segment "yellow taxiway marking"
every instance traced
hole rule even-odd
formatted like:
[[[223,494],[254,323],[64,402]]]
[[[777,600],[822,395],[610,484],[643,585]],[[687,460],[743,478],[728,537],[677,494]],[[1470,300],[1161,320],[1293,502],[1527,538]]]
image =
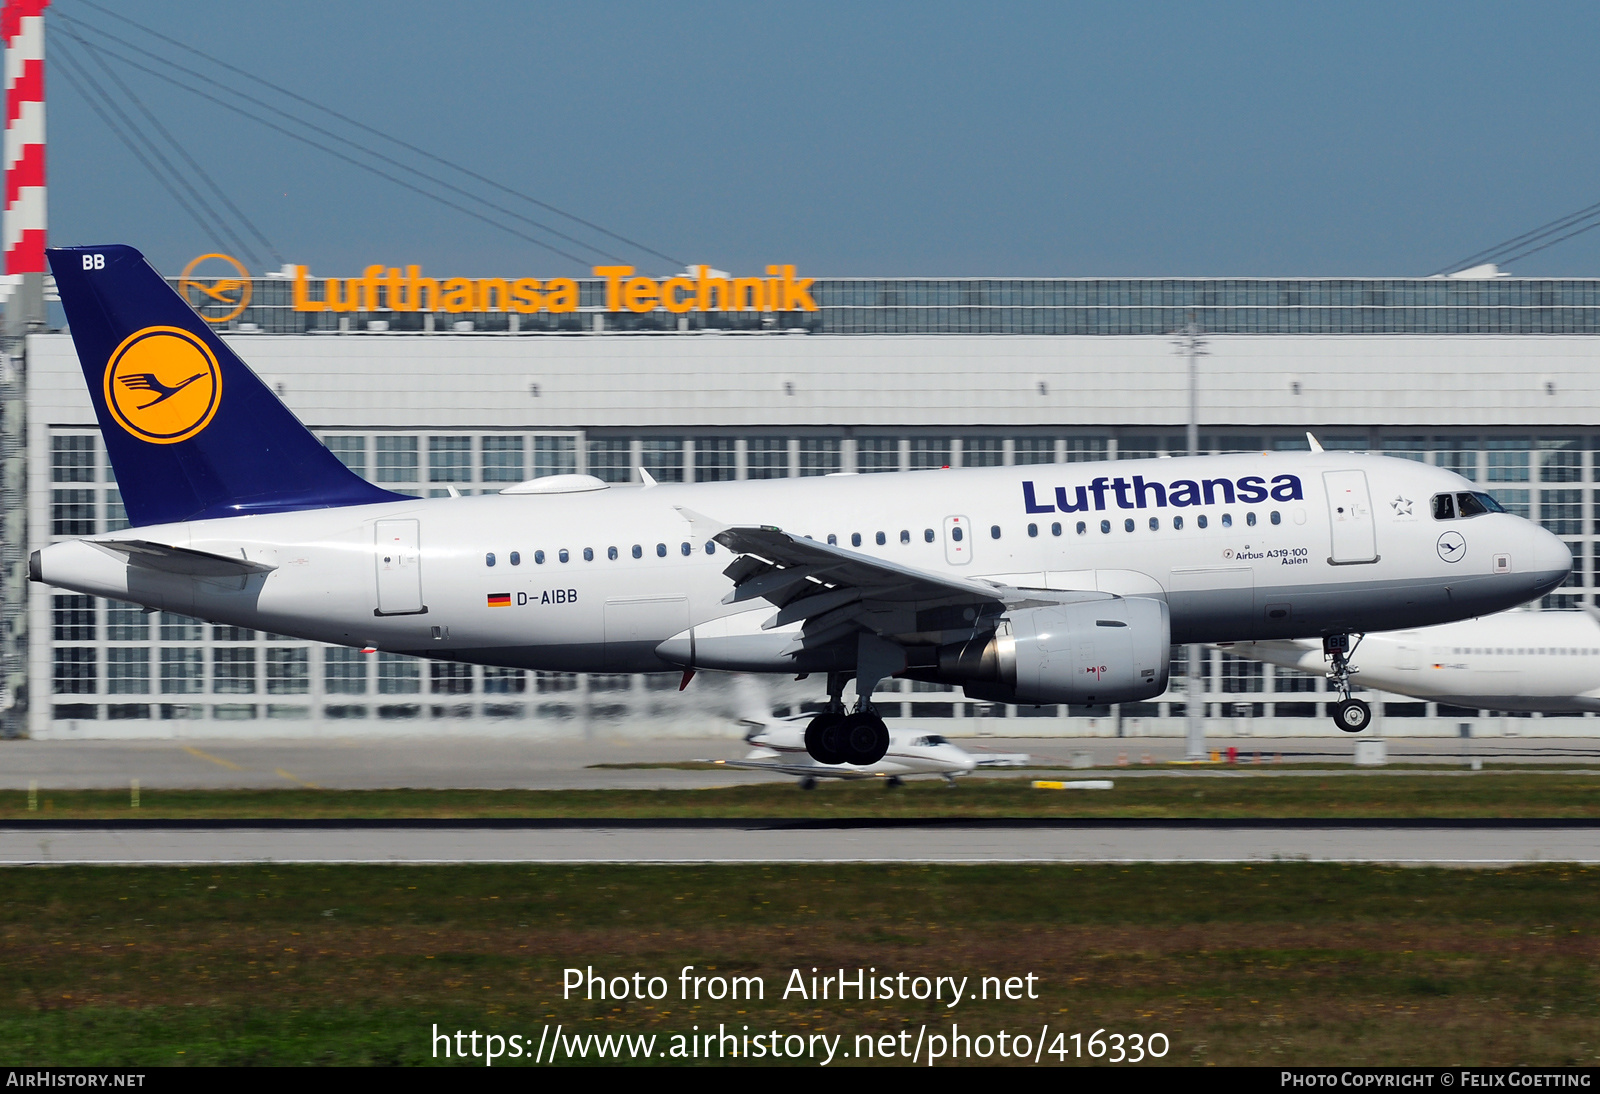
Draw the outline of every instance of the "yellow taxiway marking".
[[[198,758],[218,765],[228,769],[238,771],[243,769],[240,765],[190,746],[183,746],[184,751]]]
[[[304,788],[315,789],[321,789],[317,784],[302,780],[280,767],[275,770],[275,774],[289,781],[296,783]]]

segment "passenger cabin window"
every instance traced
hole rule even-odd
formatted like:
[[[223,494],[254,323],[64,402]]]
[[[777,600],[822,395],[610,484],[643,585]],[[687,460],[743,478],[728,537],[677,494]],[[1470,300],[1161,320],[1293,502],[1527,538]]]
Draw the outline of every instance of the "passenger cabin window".
[[[1232,527],[1232,519],[1231,514],[1226,513],[1222,515],[1222,523],[1223,527]]]
[[[1058,522],[1052,522],[1051,529],[1052,535],[1058,537],[1062,535],[1062,525]]]
[[[991,538],[997,540],[1001,538],[1001,529],[999,525],[991,526]]]
[[[570,559],[569,551],[566,549],[560,549],[558,553],[558,558],[561,563],[567,563]]]
[[[1197,526],[1201,529],[1206,529],[1208,526],[1208,517],[1204,514],[1197,516]]]
[[[1083,535],[1086,533],[1086,522],[1078,521],[1075,528],[1076,534]]]
[[[1131,518],[1126,518],[1124,521],[1125,532],[1132,533],[1135,529],[1135,521]]]
[[[509,556],[510,563],[514,566],[519,566],[521,561],[520,553],[516,551],[512,551]]]
[[[951,528],[951,539],[956,542],[961,542],[964,537],[964,530],[959,526]]]
[[[689,557],[693,548],[689,542],[685,541],[681,543],[680,553],[685,557]]]
[[[594,559],[594,552],[592,548],[587,547],[583,549],[583,557],[586,562],[592,562]]]
[[[493,567],[496,563],[496,555],[492,552],[488,552],[485,557],[485,562],[487,567]]]
[[[837,536],[834,534],[829,534],[826,541],[828,545],[837,545]]]
[[[1174,516],[1172,523],[1174,530],[1182,530],[1184,523],[1184,518],[1181,516]]]
[[[1038,527],[1036,523],[1029,523],[1027,526],[1027,533],[1030,538],[1036,538],[1038,534]]]
[[[875,540],[876,544],[881,546],[886,544],[886,534],[880,530],[875,536]]]
[[[665,558],[667,554],[667,549],[665,543],[658,543],[656,550],[657,557]]]
[[[1253,511],[1248,511],[1246,517],[1246,522],[1247,526],[1255,526],[1257,522],[1257,514]]]
[[[1111,530],[1111,525],[1109,520],[1102,520],[1100,523],[1100,529],[1103,534],[1109,534]]]
[[[1277,525],[1281,524],[1281,515],[1279,511],[1272,511],[1270,515],[1270,523],[1273,525]]]
[[[716,545],[714,541],[708,540],[705,544],[705,552],[707,555],[711,555],[715,553]]]
[[[618,549],[614,546],[609,547],[607,552],[608,560],[613,561],[617,560],[619,556]]]
[[[861,547],[862,539],[860,533],[852,533],[851,538],[851,545],[855,547]]]
[[[931,527],[924,530],[924,542],[932,544],[935,540],[935,532]]]
[[[536,550],[534,556],[534,560],[536,564],[541,565],[545,563],[545,552],[542,550]]]
[[[910,544],[911,540],[911,535],[909,530],[902,530],[900,534],[900,542],[904,545]]]
[[[1150,517],[1148,522],[1150,531],[1158,531],[1160,526],[1159,518],[1155,517]]]
[[[634,559],[638,559],[642,558],[642,545],[634,544],[631,549],[631,554]]]

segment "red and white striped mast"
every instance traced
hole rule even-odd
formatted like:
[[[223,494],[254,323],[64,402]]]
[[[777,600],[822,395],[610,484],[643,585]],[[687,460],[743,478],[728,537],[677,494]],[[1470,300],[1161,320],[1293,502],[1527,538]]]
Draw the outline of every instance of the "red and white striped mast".
[[[6,120],[3,149],[6,195],[1,233],[3,237],[6,287],[6,333],[16,336],[45,324],[43,282],[47,270],[45,254],[47,220],[45,147],[44,12],[50,0],[5,0],[0,13],[0,43],[4,49]]]

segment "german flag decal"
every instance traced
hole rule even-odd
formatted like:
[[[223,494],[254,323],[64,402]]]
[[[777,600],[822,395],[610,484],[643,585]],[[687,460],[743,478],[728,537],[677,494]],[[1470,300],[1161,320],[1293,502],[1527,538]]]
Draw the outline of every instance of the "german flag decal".
[[[511,595],[508,593],[491,593],[487,595],[487,606],[491,608],[498,607],[506,607],[511,606]]]

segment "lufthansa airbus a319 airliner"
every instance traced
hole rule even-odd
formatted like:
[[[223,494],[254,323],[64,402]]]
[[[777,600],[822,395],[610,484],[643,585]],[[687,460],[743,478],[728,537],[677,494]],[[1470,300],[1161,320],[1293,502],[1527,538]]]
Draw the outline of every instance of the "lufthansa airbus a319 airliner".
[[[1566,545],[1450,472],[1414,462],[1340,452],[1273,453],[738,482],[617,486],[580,474],[537,479],[488,496],[422,500],[385,491],[347,471],[132,247],[52,249],[49,258],[131,525],[123,532],[53,544],[31,556],[31,578],[62,588],[322,642],[498,666],[585,672],[731,671],[827,675],[830,705],[806,728],[806,747],[819,763],[872,764],[884,756],[890,736],[870,697],[888,676],[959,685],[974,699],[1021,704],[1101,704],[1149,699],[1167,689],[1170,644],[1317,637],[1330,661],[1341,729],[1364,729],[1370,712],[1349,694],[1350,635],[1465,619],[1521,604],[1563,584],[1572,561]],[[853,677],[858,700],[847,710],[842,691]]]

